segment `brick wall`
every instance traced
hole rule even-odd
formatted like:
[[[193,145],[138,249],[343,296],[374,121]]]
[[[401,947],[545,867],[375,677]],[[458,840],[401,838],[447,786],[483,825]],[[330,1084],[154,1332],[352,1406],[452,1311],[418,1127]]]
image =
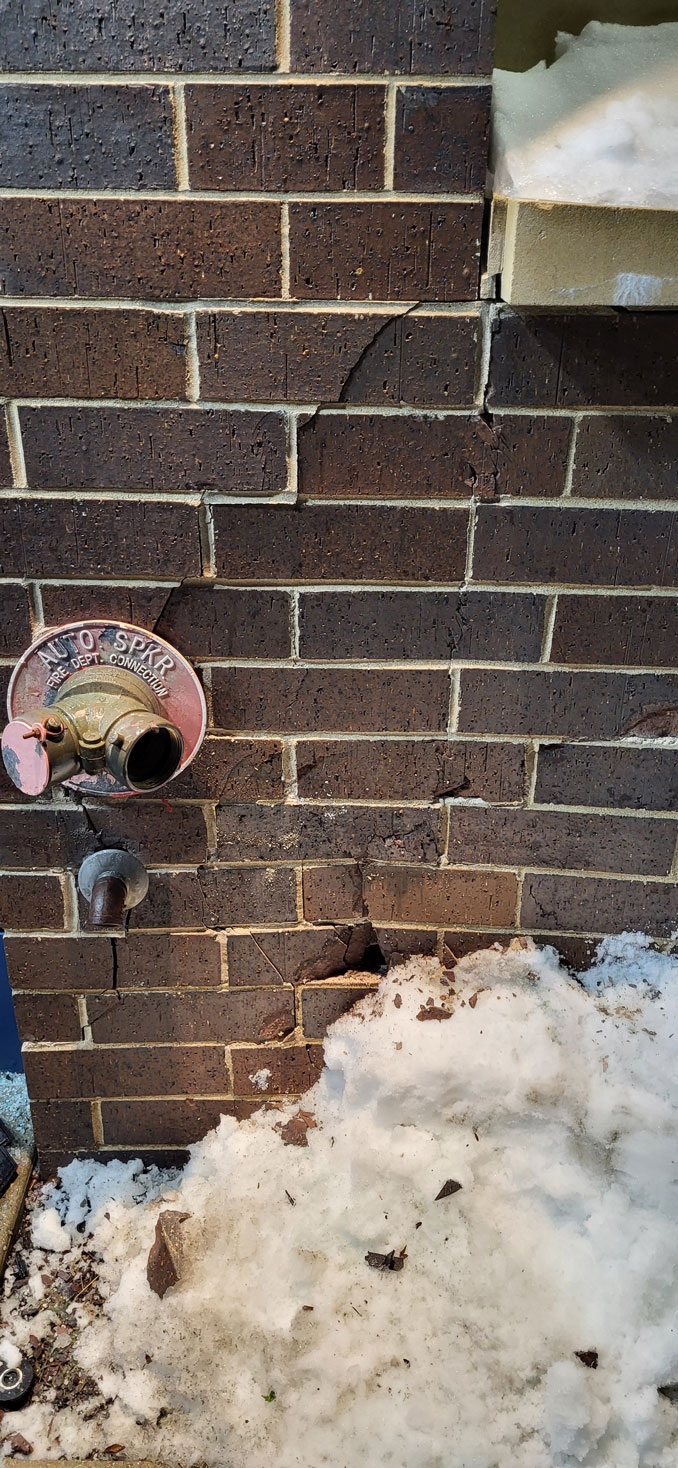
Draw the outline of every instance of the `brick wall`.
[[[137,621],[174,641],[200,667],[210,707],[210,734],[198,759],[163,800],[81,805],[65,792],[29,806],[2,783],[0,900],[38,1141],[46,1170],[73,1152],[174,1156],[226,1111],[242,1117],[263,1099],[253,1076],[269,1069],[268,1096],[298,1095],[319,1072],[325,1026],[371,983],[383,956],[409,951],[459,954],[517,930],[539,935],[582,962],[594,936],[632,926],[666,937],[678,924],[675,872],[676,753],[656,735],[630,745],[624,733],[650,710],[677,703],[673,452],[678,441],[674,321],[663,313],[516,314],[479,300],[492,9],[481,0],[384,5],[332,0],[246,1],[104,7],[87,0],[22,0],[1,33],[0,391],[8,400],[0,449],[0,655],[3,677],[34,631],[70,618],[106,614]],[[81,857],[103,840],[130,844],[150,867],[151,887],[123,943],[83,934],[73,878]]]

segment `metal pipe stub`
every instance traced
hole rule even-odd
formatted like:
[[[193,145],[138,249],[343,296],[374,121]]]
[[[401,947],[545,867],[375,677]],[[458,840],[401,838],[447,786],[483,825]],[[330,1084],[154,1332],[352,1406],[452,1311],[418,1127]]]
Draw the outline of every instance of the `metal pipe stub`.
[[[98,930],[123,929],[126,911],[138,905],[147,894],[149,883],[148,874],[140,861],[134,854],[124,850],[111,848],[94,852],[83,861],[78,873],[78,889],[89,904],[87,927]]]

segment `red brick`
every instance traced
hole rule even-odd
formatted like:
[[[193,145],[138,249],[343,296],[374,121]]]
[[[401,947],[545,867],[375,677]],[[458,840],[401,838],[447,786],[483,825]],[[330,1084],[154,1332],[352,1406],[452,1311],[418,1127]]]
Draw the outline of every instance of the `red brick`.
[[[174,188],[175,176],[170,89],[156,85],[98,86],[8,83],[6,77],[0,90],[0,134],[3,140],[0,155],[0,183],[3,188],[41,189]]]
[[[477,314],[405,314],[405,307],[377,313],[366,303],[364,311],[351,313],[281,309],[234,312],[197,313],[197,333],[202,392],[204,399],[232,401],[355,403],[377,405],[456,406],[473,405],[479,330]],[[379,419],[385,431],[389,420]],[[484,434],[478,422],[479,439]]]
[[[206,1100],[176,1099],[133,1101],[104,1101],[101,1107],[104,1137],[108,1146],[173,1146],[190,1145],[199,1141],[218,1124],[221,1116],[239,1116],[241,1104],[227,1097]]]
[[[312,191],[379,188],[383,183],[384,113],[386,88],[375,85],[240,85],[188,86],[186,96],[189,170],[193,189]]]
[[[678,606],[673,598],[631,597],[617,597],[611,598],[561,595],[558,599],[553,635],[551,662],[614,666],[623,665],[639,667],[678,667]]]
[[[209,737],[188,769],[173,782],[168,793],[170,798],[184,797],[214,800],[282,799],[284,794],[282,770],[282,747],[279,741],[258,739],[230,739]]]
[[[145,311],[6,306],[0,314],[0,391],[8,396],[143,399],[161,398],[180,399],[186,396],[185,342],[183,317],[174,314]]]
[[[145,199],[35,199],[20,197],[5,200],[0,228],[0,289],[4,294],[59,297],[73,295],[106,298],[180,300],[278,295],[280,290],[280,204],[262,201],[256,204],[182,199],[157,201]]]
[[[525,879],[522,902],[522,922],[525,926],[548,931],[552,929],[589,933],[611,933],[641,931],[663,936],[672,936],[678,924],[678,886],[670,883],[646,882],[547,874],[529,875]]]
[[[418,808],[286,805],[282,807],[249,803],[245,805],[224,805],[217,811],[217,858],[223,861],[272,861],[283,856],[290,861],[352,858],[395,861],[436,860],[441,853],[441,813]]]
[[[550,803],[674,811],[678,808],[678,766],[673,748],[660,749],[588,746],[548,745],[539,749],[535,798],[539,803]]]
[[[302,995],[302,1029],[305,1036],[310,1039],[322,1039],[331,1025],[354,1006],[358,1001],[373,991],[379,982],[376,978],[373,982],[360,984],[349,982],[340,985],[326,984],[322,986],[305,988]]]
[[[364,918],[363,886],[361,869],[355,863],[326,866],[304,866],[303,871],[303,900],[305,920],[310,923],[321,923],[347,921]]]
[[[572,868],[635,874],[664,876],[669,874],[675,849],[677,830],[673,822],[630,817],[535,810],[470,807],[459,806],[451,810],[448,856],[451,863],[480,863],[490,865]]]
[[[445,661],[467,658],[471,660],[538,661],[541,647],[545,599],[537,595],[475,592],[383,592],[307,593],[300,597],[300,656],[308,660],[357,659]]]
[[[153,630],[167,600],[169,592],[167,586],[115,586],[102,583],[97,585],[72,583],[63,584],[43,583],[41,588],[44,616],[47,627],[71,621],[102,618],[121,620]]]
[[[596,416],[583,418],[578,428],[573,477],[572,492],[583,497],[608,497],[614,499],[671,500],[678,497],[678,483],[675,472],[675,465],[678,454],[678,418],[642,416]]]
[[[493,802],[523,801],[525,787],[525,758],[523,748],[517,744],[432,740],[378,740],[324,740],[300,741],[297,747],[298,790],[302,798],[342,800],[433,800],[461,795]]]
[[[215,532],[217,575],[240,582],[271,580],[279,582],[370,581],[446,582],[462,580],[465,566],[468,511],[464,508],[443,509],[352,506],[329,506],[316,504],[259,506],[214,504],[213,511]]]
[[[116,996],[106,995],[88,998],[87,1011],[95,1043],[168,1043],[177,1044],[198,1042],[228,1044],[234,1041],[255,1041],[279,1039],[290,1033],[295,1025],[293,992],[289,990],[259,988],[228,993],[222,991],[129,993]]]
[[[61,886],[57,876],[37,875],[23,873],[15,875],[0,875],[0,923],[3,929],[11,931],[27,931],[49,929],[61,930],[64,925],[64,906]]]
[[[678,523],[672,513],[517,506],[516,507],[479,506],[475,535],[473,572],[475,580],[529,583],[577,583],[587,585],[652,587],[678,585]]]
[[[545,671],[461,670],[460,732],[574,738],[607,739],[621,736],[634,720],[655,708],[678,704],[678,677],[670,675],[631,675],[594,672],[555,672]]]
[[[75,995],[65,994],[14,994],[14,1010],[21,1041],[79,1042],[83,1036]]]
[[[512,873],[504,873],[418,867],[389,867],[376,865],[365,868],[364,893],[366,912],[375,922],[452,923],[479,923],[497,927],[511,926],[514,919],[517,891],[517,879]]]
[[[252,1076],[263,1069],[268,1069],[271,1074],[266,1087],[266,1095],[302,1094],[314,1084],[323,1069],[324,1054],[322,1045],[290,1045],[279,1047],[251,1047],[244,1050],[234,1047],[231,1053],[232,1058],[235,1094],[242,1096],[253,1096],[264,1099]]]
[[[24,586],[3,581],[0,585],[0,655],[6,657],[19,656],[30,643],[32,639],[27,591]]]
[[[229,866],[217,868],[203,868],[199,875],[206,924],[215,927],[238,926],[250,923],[294,923],[297,919],[296,894],[296,877],[293,868],[280,866],[268,867]]]
[[[228,1090],[229,1086],[223,1045],[176,1045],[172,1046],[118,1046],[107,1048],[47,1050],[27,1048],[23,1056],[29,1092],[32,1101],[48,1100],[55,1096],[66,1099],[160,1095],[218,1095]]]
[[[483,192],[486,180],[491,87],[445,87],[415,86],[398,89],[396,101],[394,188],[415,192]]]
[[[5,70],[97,72],[208,71],[268,70],[275,68],[275,33],[274,6],[267,0],[234,0],[226,13],[220,0],[200,0],[182,13],[173,5],[160,10],[153,0],[136,0],[133,8],[116,6],[105,12],[94,10],[88,0],[62,0],[46,24],[43,9],[21,0],[13,26],[4,28],[0,48],[0,62]]]
[[[474,203],[348,203],[290,204],[291,291],[298,298],[433,301],[463,301],[477,298],[482,205]]]
[[[120,410],[85,406],[77,408],[23,407],[20,414],[28,483],[37,488],[79,488],[227,493],[272,495],[284,490],[287,484],[286,431],[281,414],[185,409],[133,408]]]
[[[302,71],[398,72],[420,74],[463,74],[490,73],[492,66],[492,43],[495,6],[485,0],[471,6],[467,0],[453,0],[452,4],[442,2],[407,4],[399,0],[387,8],[373,5],[366,0],[349,0],[339,8],[329,0],[295,0],[292,12],[292,67]]]
[[[434,670],[393,671],[346,669],[252,668],[213,668],[212,683],[215,724],[232,732],[271,730],[281,733],[332,732],[444,732],[447,720],[449,681],[446,672]]]
[[[197,584],[184,583],[169,594],[153,630],[176,646],[189,658],[285,658],[291,655],[291,613],[290,598],[286,593],[274,591],[236,590],[202,582]]]
[[[678,362],[675,351],[675,318],[670,311],[616,311],[589,313],[579,312],[502,314],[494,319],[490,371],[489,406],[589,408],[593,406],[639,406],[656,407],[675,404],[678,399]]]
[[[90,1102],[82,1101],[47,1100],[31,1102],[31,1115],[35,1142],[40,1151],[54,1147],[72,1149],[85,1148],[91,1153],[94,1143]]]
[[[166,578],[199,575],[201,566],[197,513],[196,506],[129,499],[120,504],[114,500],[18,499],[5,500],[0,507],[0,561],[7,575],[74,578],[106,576],[156,579],[160,568]]]
[[[221,984],[221,952],[219,943],[212,937],[197,934],[189,936],[132,932],[116,946],[118,990],[153,988],[196,988]],[[111,944],[107,937],[43,938],[6,938],[6,950],[10,981],[14,989],[38,990],[111,991],[113,979]]]
[[[228,982],[230,987],[305,982],[342,973],[352,965],[352,955],[364,952],[364,943],[369,935],[359,928],[339,927],[299,929],[239,934],[229,934],[227,941]]]

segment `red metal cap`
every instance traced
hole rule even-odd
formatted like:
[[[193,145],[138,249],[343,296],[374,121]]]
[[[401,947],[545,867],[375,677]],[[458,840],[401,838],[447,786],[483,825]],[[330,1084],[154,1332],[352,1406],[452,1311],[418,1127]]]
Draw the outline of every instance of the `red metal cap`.
[[[33,723],[20,718],[15,718],[4,729],[1,742],[3,763],[12,781],[24,794],[34,796],[42,794],[50,785],[50,764],[47,752],[36,731]]]

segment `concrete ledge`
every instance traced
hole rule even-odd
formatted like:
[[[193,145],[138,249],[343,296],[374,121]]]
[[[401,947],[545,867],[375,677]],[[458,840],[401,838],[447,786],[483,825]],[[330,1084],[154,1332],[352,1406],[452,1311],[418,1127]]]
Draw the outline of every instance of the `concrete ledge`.
[[[0,1280],[2,1277],[7,1259],[18,1230],[22,1215],[25,1198],[33,1172],[33,1155],[24,1150],[17,1154],[13,1154],[18,1168],[18,1177],[0,1200]]]

